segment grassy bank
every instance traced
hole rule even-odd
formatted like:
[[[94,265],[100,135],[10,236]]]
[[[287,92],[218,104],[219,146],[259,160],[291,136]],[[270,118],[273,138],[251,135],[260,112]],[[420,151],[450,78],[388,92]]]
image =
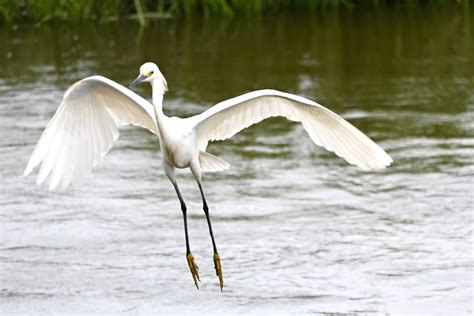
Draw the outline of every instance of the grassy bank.
[[[23,21],[36,23],[40,24],[52,20],[65,20],[76,22],[86,19],[93,20],[114,20],[126,18],[136,18],[144,25],[148,19],[155,18],[188,15],[213,16],[233,16],[237,15],[250,16],[268,14],[276,14],[290,10],[311,11],[350,9],[360,6],[374,8],[400,7],[441,6],[457,5],[469,10],[469,0],[0,0],[0,23],[9,24]]]

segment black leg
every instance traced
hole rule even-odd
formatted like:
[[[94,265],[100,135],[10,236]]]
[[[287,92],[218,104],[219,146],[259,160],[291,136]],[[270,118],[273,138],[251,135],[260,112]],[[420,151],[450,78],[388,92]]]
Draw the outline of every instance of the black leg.
[[[204,195],[201,183],[198,182],[198,184],[203,202],[203,208],[206,218],[208,224],[209,232],[211,237],[214,253],[214,262],[216,273],[219,279],[219,284],[222,292],[223,286],[223,281],[222,268],[219,255],[217,251],[217,249],[213,233],[211,221],[210,219],[208,206]]]
[[[183,216],[184,224],[185,235],[186,249],[186,256],[188,264],[189,267],[192,274],[193,279],[196,286],[199,290],[198,282],[199,280],[200,282],[198,270],[199,271],[198,267],[195,262],[194,259],[193,255],[191,254],[189,242],[187,223],[187,209],[184,201],[182,197],[179,189],[177,183],[173,183],[173,185],[178,196],[180,203]]]

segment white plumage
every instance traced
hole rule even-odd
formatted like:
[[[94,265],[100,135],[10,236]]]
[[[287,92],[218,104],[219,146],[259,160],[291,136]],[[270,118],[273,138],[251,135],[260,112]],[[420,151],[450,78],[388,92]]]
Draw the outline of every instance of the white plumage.
[[[42,135],[25,170],[24,175],[28,175],[37,165],[42,164],[37,179],[38,184],[43,183],[50,174],[49,190],[64,190],[71,184],[77,183],[81,178],[90,173],[92,169],[111,148],[114,141],[118,139],[120,126],[131,124],[145,128],[159,136],[159,129],[153,105],[129,89],[111,80],[101,76],[92,76],[75,83],[66,92],[61,104]],[[196,153],[201,152],[201,157],[189,157],[189,161],[199,158],[202,171],[221,171],[229,166],[225,161],[211,155],[204,155],[208,141],[227,139],[244,129],[269,117],[282,116],[293,121],[301,122],[315,144],[335,153],[349,162],[365,170],[381,169],[391,164],[392,160],[386,152],[355,127],[327,108],[303,97],[274,90],[257,90],[219,103],[199,115],[185,119],[173,118],[181,121],[176,128],[177,133],[187,132],[186,137],[193,137],[198,149]],[[171,129],[166,133],[173,133],[173,125],[164,123]],[[168,123],[171,118],[163,117]],[[159,140],[163,142],[174,137]],[[162,84],[161,93],[166,86]],[[161,108],[161,103],[154,106]]]
[[[50,174],[49,190],[64,190],[71,184],[77,183],[81,178],[90,173],[92,169],[111,148],[114,141],[118,139],[119,135],[118,127],[129,124],[140,126],[146,128],[157,135],[158,131],[153,107],[149,102],[133,92],[109,79],[99,76],[92,76],[77,82],[67,90],[61,104],[45,130],[36,147],[25,170],[24,175],[28,175],[41,162],[41,167],[37,179],[37,183],[42,184]]]
[[[365,170],[376,169],[381,169],[389,165],[393,161],[378,145],[352,125],[330,110],[312,101],[299,96],[274,90],[258,90],[221,102],[203,113],[189,119],[194,124],[200,149],[205,151],[208,141],[217,140],[223,140],[231,137],[242,130],[269,117],[282,116],[292,121],[301,122],[315,144],[335,153],[349,162]]]
[[[119,127],[130,124],[143,127],[157,135],[163,155],[165,173],[172,182],[180,200],[185,222],[185,227],[188,264],[197,287],[199,279],[198,270],[190,251],[187,233],[186,208],[176,183],[175,168],[190,168],[199,185],[203,201],[203,207],[207,218],[214,249],[214,262],[221,289],[223,282],[220,260],[215,244],[207,206],[201,184],[201,171],[222,171],[230,166],[227,162],[205,151],[209,141],[227,139],[242,130],[269,117],[282,116],[292,121],[301,122],[315,144],[335,153],[349,162],[365,170],[381,169],[391,164],[392,160],[389,155],[369,138],[352,125],[330,110],[312,101],[296,95],[272,90],[261,90],[248,93],[219,103],[201,114],[188,118],[167,117],[162,110],[163,96],[167,89],[166,81],[156,65],[152,63],[145,63],[140,69],[140,75],[132,84],[144,81],[151,83],[153,92],[153,104],[118,83],[100,76],[88,77],[74,84],[66,92],[62,102],[43,133],[23,174],[28,175],[36,166],[41,165],[36,182],[40,185],[49,177],[49,190],[64,190],[91,172],[93,168],[110,149],[119,136]]]

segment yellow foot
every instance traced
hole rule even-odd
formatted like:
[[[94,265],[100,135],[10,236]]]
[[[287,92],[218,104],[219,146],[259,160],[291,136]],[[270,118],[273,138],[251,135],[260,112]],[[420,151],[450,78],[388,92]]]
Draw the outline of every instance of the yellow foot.
[[[188,254],[187,255],[187,259],[188,265],[190,270],[195,284],[197,288],[199,290],[198,281],[200,281],[199,276],[199,270],[197,264],[195,263],[193,255],[190,253]]]
[[[218,277],[221,290],[222,292],[223,286],[223,281],[222,268],[219,255],[216,251],[216,253],[214,253],[214,264],[216,272],[216,274]]]

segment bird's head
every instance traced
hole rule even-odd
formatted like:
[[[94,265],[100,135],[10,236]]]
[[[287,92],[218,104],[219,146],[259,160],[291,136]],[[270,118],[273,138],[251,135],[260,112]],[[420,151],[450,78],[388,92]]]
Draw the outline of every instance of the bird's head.
[[[162,84],[161,86],[164,92],[168,91],[167,90],[167,83],[164,77],[155,63],[151,62],[145,62],[140,68],[138,77],[130,84],[130,88],[131,88],[142,82],[150,82],[153,86],[153,82],[157,81]]]

